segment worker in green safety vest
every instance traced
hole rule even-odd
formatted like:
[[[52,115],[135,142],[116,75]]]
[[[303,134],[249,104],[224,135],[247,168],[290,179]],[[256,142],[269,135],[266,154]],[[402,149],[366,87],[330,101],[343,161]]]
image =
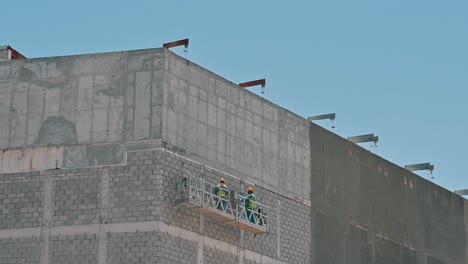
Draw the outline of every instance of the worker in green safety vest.
[[[219,197],[216,202],[216,207],[217,209],[222,211],[226,211],[228,203],[227,200],[229,196],[229,190],[226,184],[224,183],[226,182],[225,178],[221,178],[219,183],[214,189],[213,193],[218,197]]]
[[[246,190],[248,191],[248,195],[245,199],[244,201],[244,205],[246,209],[246,215],[248,220],[252,223],[256,223],[256,218],[257,218],[255,214],[257,206],[256,197],[253,187],[250,187]]]

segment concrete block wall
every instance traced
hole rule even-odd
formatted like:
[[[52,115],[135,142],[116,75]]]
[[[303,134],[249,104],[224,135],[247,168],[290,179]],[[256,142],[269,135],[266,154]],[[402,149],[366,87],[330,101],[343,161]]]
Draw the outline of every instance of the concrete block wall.
[[[39,227],[43,217],[43,202],[42,198],[43,192],[43,185],[38,172],[32,172],[34,173],[22,174],[11,174],[13,176],[6,179],[0,176],[0,225],[2,229],[28,228]]]
[[[0,239],[0,263],[5,264],[33,264],[40,263],[40,257],[41,241],[35,237],[30,238],[12,238]]]
[[[152,221],[159,220],[160,212],[157,201],[164,198],[159,195],[160,191],[157,183],[156,158],[150,150],[151,154],[139,156],[134,152],[128,154],[127,166],[118,168],[109,174],[108,216],[108,223]]]
[[[179,206],[176,211],[172,208],[177,205],[177,190],[176,185],[185,171],[203,178],[216,184],[221,177],[226,178],[228,187],[233,191],[240,192],[240,180],[234,176],[214,169],[199,163],[194,163],[184,157],[165,152],[159,154],[163,167],[162,176],[164,188],[162,194],[163,199],[160,205],[164,208],[160,211],[168,212],[161,216],[161,221],[187,230],[191,230],[220,241],[233,245],[237,245],[244,250],[274,259],[290,263],[309,263],[310,255],[309,247],[310,243],[310,207],[269,190],[261,186],[255,186],[256,193],[260,201],[271,206],[268,215],[269,230],[268,234],[254,236],[249,233],[207,217],[202,217],[197,213]]]
[[[49,259],[50,263],[67,263],[82,264],[97,263],[98,253],[97,255],[98,247],[97,236],[94,234],[78,234],[80,235],[58,236],[50,236],[50,255]]]
[[[185,263],[183,264],[198,263],[198,258],[196,252],[198,252],[198,243],[193,241],[188,240],[183,237],[178,236],[174,236],[166,233],[161,232],[159,235],[158,244],[158,250],[159,248],[157,263]],[[203,263],[209,263],[204,261]]]
[[[217,250],[216,248],[206,247],[203,252],[204,256],[205,263],[208,264],[226,263],[227,264],[235,264],[239,263],[238,256],[236,255],[221,251],[222,250]]]
[[[262,202],[274,205],[269,212],[270,233],[255,236],[240,229],[201,215],[177,204],[178,196],[176,185],[187,172],[217,183],[220,177],[225,177],[231,189],[240,192],[241,179],[161,148],[159,149],[128,152],[126,165],[91,168],[62,169],[37,172],[7,173],[0,174],[0,196],[2,221],[0,227],[0,263],[39,263],[43,264],[56,263],[219,263],[227,262],[240,263],[251,261],[271,263],[309,263],[309,231],[303,232],[310,226],[308,206],[285,197],[261,186],[255,186],[257,195]],[[21,256],[11,257],[13,252],[18,252]]]
[[[52,199],[52,206],[51,210],[54,212],[51,218],[52,224],[54,226],[85,225],[88,224],[99,224],[100,220],[100,197],[101,189],[99,185],[100,181],[100,177],[94,173],[79,172],[75,174],[68,174],[57,178],[53,181],[52,188],[53,192]]]
[[[108,240],[108,248],[107,255],[108,263],[116,264],[137,263],[165,263],[163,262],[158,262],[159,243],[157,233],[152,231],[146,232],[130,232],[111,234]]]

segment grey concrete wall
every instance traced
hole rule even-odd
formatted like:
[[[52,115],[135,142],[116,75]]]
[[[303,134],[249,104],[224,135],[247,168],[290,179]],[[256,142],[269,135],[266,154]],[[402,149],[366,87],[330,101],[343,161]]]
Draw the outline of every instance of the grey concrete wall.
[[[164,66],[163,49],[146,50],[100,54],[7,61],[0,62],[0,149],[22,149],[1,153],[0,171],[19,171],[51,168],[48,163],[58,164],[62,167],[81,167],[122,163],[125,142],[142,140],[157,139],[161,137],[162,89],[162,82]],[[47,160],[42,153],[35,155],[33,148],[43,147],[51,145],[61,146],[61,152]],[[31,159],[37,161],[37,166],[29,167]],[[113,146],[96,144],[114,142]],[[23,153],[12,158],[19,151]]]
[[[468,226],[466,222],[468,218],[467,201],[461,197],[371,153],[364,149],[314,124],[310,124],[310,129],[312,166],[311,195],[312,241],[311,253],[314,263],[467,263],[468,245]]]
[[[163,107],[163,124],[162,137],[168,144],[180,147],[189,155],[198,156],[205,162],[273,188],[308,199],[310,190],[310,154],[308,128],[308,121],[268,101],[209,71],[170,52],[165,52],[166,68],[163,93],[164,102]]]

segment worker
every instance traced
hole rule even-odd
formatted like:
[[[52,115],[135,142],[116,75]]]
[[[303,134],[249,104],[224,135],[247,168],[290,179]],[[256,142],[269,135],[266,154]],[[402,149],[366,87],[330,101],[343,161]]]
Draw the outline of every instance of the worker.
[[[255,214],[257,206],[256,197],[256,196],[254,193],[254,189],[253,187],[249,187],[247,190],[248,194],[244,201],[244,205],[246,209],[246,214],[247,218],[250,222],[255,224],[256,222],[256,218]]]
[[[219,210],[224,211],[226,211],[228,203],[227,202],[228,197],[229,193],[229,190],[226,184],[224,183],[226,182],[225,178],[221,178],[218,185],[216,186],[214,190],[214,194],[218,197],[216,204],[216,208]]]

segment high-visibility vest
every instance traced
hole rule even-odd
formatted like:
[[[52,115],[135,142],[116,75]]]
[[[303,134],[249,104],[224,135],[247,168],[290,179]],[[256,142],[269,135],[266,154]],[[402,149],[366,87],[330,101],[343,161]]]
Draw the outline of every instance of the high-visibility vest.
[[[221,183],[217,185],[217,190],[216,195],[222,198],[227,198],[227,186],[225,184],[221,184]]]
[[[246,206],[247,208],[252,209],[256,209],[257,205],[256,200],[256,195],[252,193],[247,196],[248,204]]]

